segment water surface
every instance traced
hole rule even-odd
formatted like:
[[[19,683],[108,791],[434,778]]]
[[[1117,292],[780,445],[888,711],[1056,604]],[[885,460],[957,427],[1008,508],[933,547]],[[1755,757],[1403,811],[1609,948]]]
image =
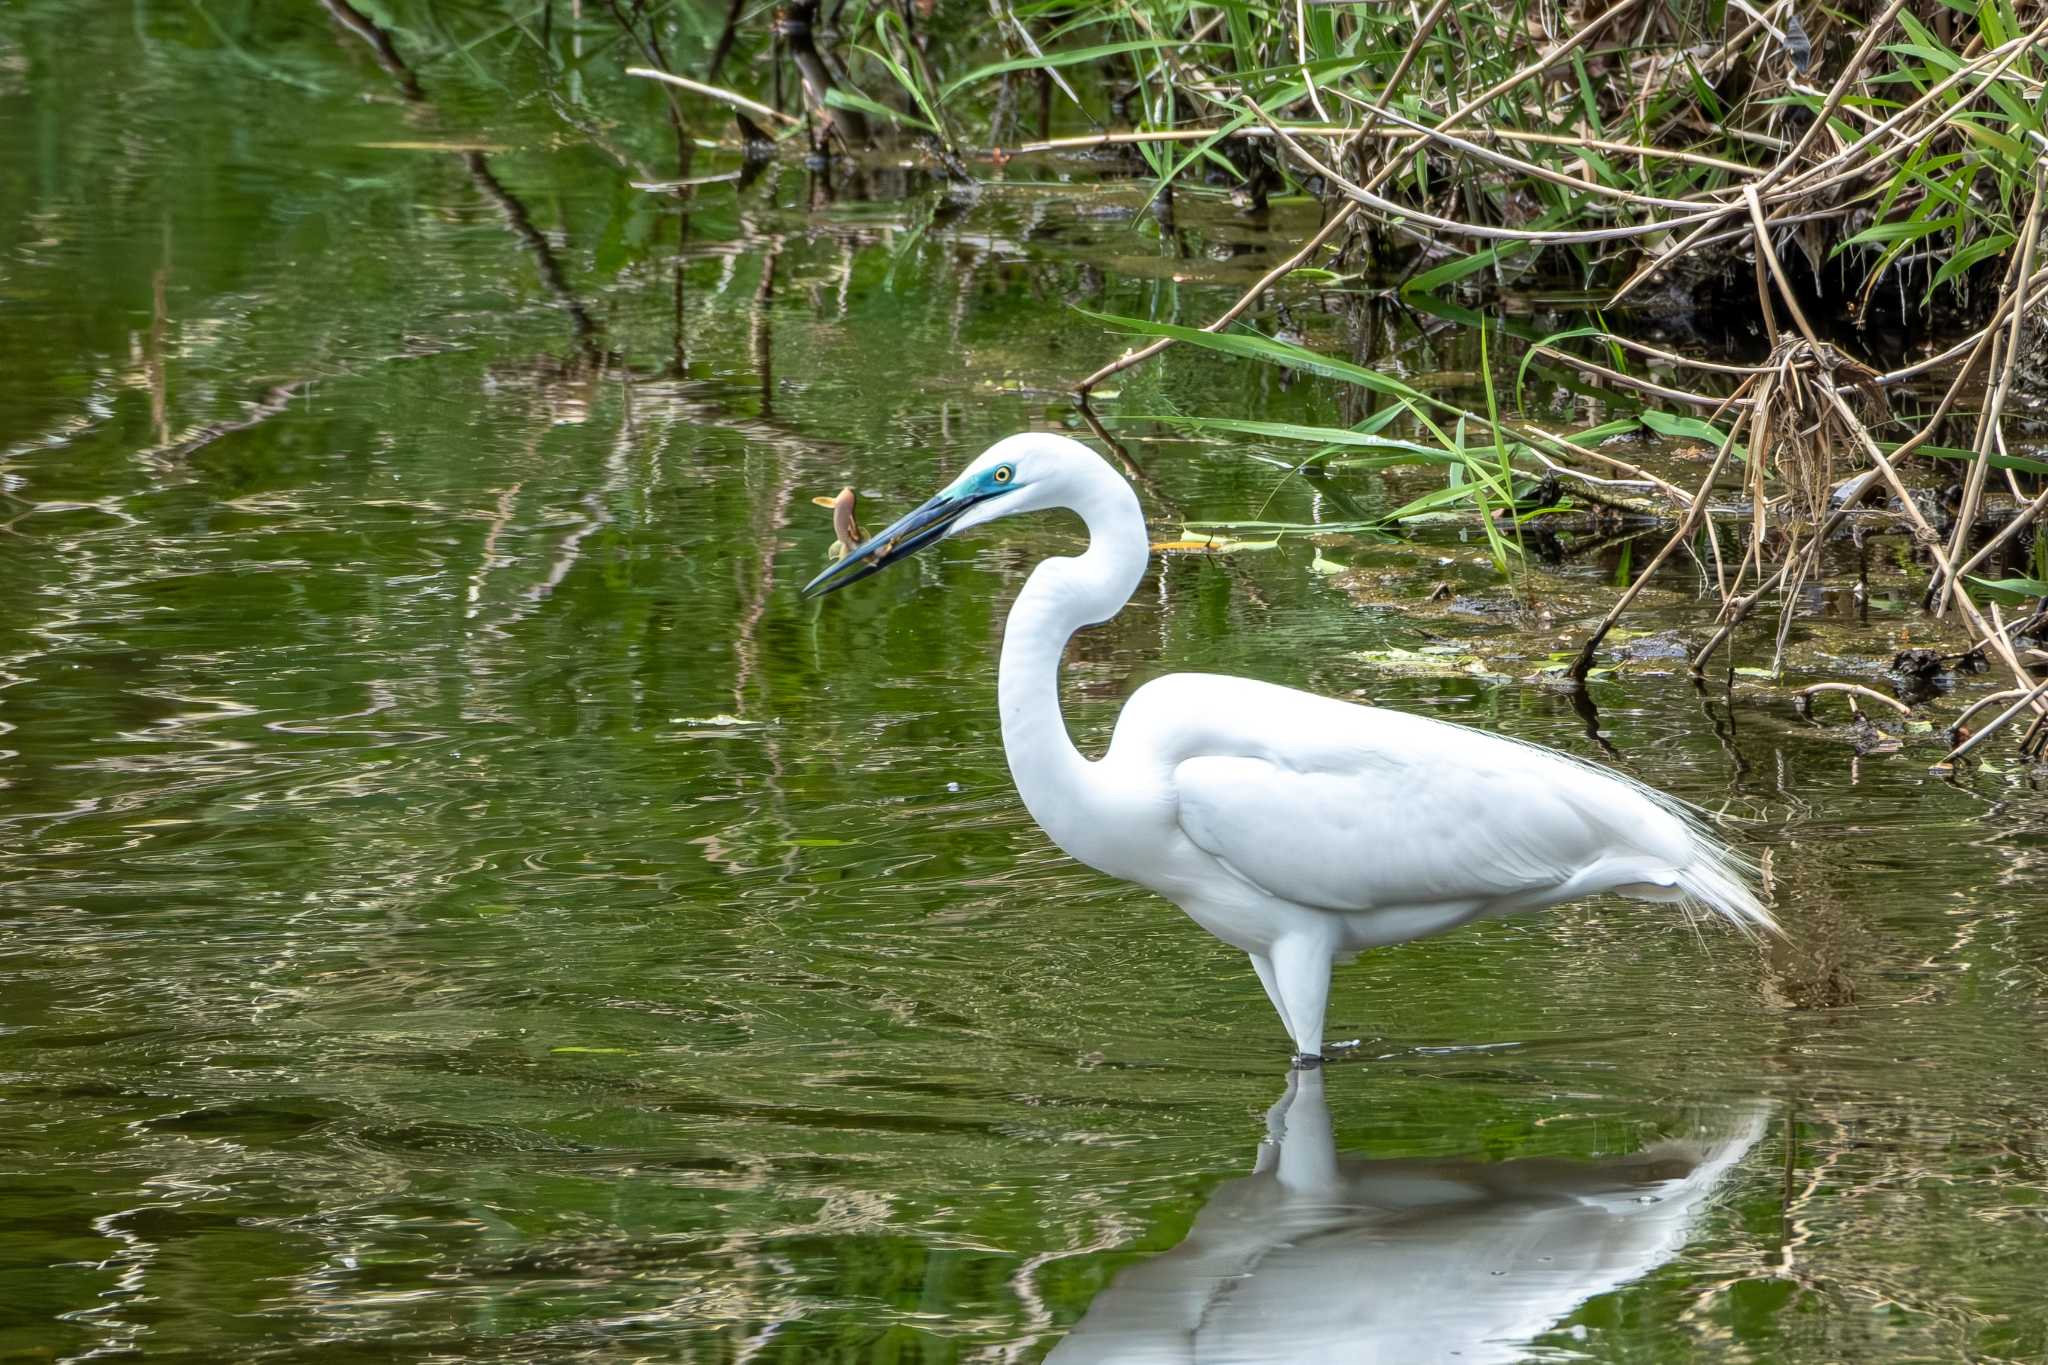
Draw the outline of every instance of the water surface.
[[[1353,539],[1157,565],[1129,609],[1070,653],[1069,719],[1093,750],[1131,689],[1170,667],[1229,670],[1417,710],[1604,759],[1720,813],[1731,840],[1768,863],[1790,943],[1764,951],[1646,905],[1599,902],[1372,955],[1337,976],[1330,1031],[1363,1047],[1304,1088],[1252,973],[1168,906],[1067,862],[1011,795],[995,729],[993,659],[1003,608],[1036,558],[1077,543],[1061,519],[1004,526],[817,604],[796,598],[831,537],[813,497],[853,482],[879,522],[1013,429],[1076,426],[1064,389],[1123,345],[1072,308],[1200,321],[1292,245],[1308,210],[1187,200],[1166,232],[1129,191],[1044,165],[972,197],[884,167],[826,193],[794,162],[676,204],[630,186],[674,157],[656,102],[594,76],[573,90],[504,58],[496,90],[454,58],[420,59],[415,101],[325,14],[18,3],[0,17],[0,1121],[0,1358],[928,1361],[1188,1358],[1191,1340],[1220,1359],[1416,1359],[1417,1342],[1459,1343],[1460,1359],[2029,1360],[2048,1354],[2048,1099],[2048,815],[2023,772],[1935,780],[1924,749],[1872,755],[1768,696],[1700,697],[1655,658],[1593,684],[1607,755],[1541,668],[1612,592],[1612,555],[1543,569],[1548,627],[1503,624],[1483,540],[1450,526],[1415,549]],[[1157,526],[1258,512],[1294,451],[1122,421]],[[1180,353],[1126,378],[1111,411],[1326,420],[1352,399],[1319,382]],[[1313,295],[1259,321],[1420,376],[1475,363],[1429,320]],[[1413,497],[1401,480],[1358,474],[1279,487],[1269,518],[1339,521]],[[1849,635],[1871,656],[1912,640],[1909,593],[1881,591]],[[1653,594],[1653,627],[1697,621],[1685,570]],[[1401,669],[1450,645],[1483,665]]]

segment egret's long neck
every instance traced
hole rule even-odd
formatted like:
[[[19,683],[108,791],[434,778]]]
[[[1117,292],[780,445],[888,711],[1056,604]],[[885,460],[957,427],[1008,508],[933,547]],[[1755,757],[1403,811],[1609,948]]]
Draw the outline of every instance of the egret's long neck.
[[[1091,539],[1088,550],[1079,557],[1046,560],[1033,571],[1007,618],[999,670],[999,701],[1005,752],[1018,790],[1034,819],[1065,850],[1084,861],[1095,862],[1083,849],[1090,824],[1089,765],[1071,742],[1059,705],[1058,675],[1064,648],[1075,630],[1112,618],[1133,595],[1145,571],[1149,546],[1140,506],[1129,485],[1108,467],[1091,461],[1092,474],[1066,503],[1084,519]]]

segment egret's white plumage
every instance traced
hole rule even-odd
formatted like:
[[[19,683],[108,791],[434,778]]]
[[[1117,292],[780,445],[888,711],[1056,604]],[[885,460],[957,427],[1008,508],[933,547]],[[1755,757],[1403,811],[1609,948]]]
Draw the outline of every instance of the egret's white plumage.
[[[1442,931],[1481,917],[1539,908],[1602,893],[1700,904],[1745,928],[1774,928],[1737,861],[1677,804],[1641,784],[1559,753],[1456,725],[1231,676],[1175,673],[1144,685],[1126,703],[1105,756],[1090,762],[1073,746],[1059,708],[1058,671],[1066,643],[1077,629],[1112,618],[1139,586],[1150,544],[1131,486],[1088,448],[1058,434],[1030,433],[993,445],[941,493],[820,575],[805,592],[829,591],[966,528],[1020,512],[1066,507],[1082,516],[1091,540],[1084,555],[1044,560],[1032,573],[1008,616],[998,673],[1002,735],[1012,774],[1029,813],[1059,847],[1085,864],[1156,891],[1222,940],[1247,953],[1301,1056],[1319,1056],[1331,963],[1354,952]]]

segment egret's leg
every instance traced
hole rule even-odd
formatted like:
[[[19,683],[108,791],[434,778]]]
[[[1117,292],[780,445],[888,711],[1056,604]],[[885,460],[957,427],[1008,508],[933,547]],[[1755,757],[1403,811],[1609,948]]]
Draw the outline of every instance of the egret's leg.
[[[1277,940],[1270,953],[1281,1009],[1297,1049],[1297,1063],[1312,1065],[1320,1063],[1323,1025],[1334,952],[1326,937],[1308,933],[1289,933]]]
[[[1275,978],[1275,970],[1271,959],[1263,954],[1254,952],[1248,954],[1264,990],[1290,1037],[1295,1033],[1289,1017],[1286,1005]]]

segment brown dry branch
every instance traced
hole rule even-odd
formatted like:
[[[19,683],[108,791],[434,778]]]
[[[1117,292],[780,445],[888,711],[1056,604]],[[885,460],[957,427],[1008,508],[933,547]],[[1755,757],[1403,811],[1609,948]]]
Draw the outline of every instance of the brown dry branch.
[[[1704,517],[1716,481],[1751,414],[1743,413],[1736,418],[1692,500],[1687,512],[1677,529],[1616,602],[1600,624],[1589,637],[1568,671],[1567,677],[1583,684],[1598,646],[1664,561],[1694,533]]]
[[[1829,500],[1835,481],[1835,452],[1853,438],[1841,419],[1842,375],[1850,377],[1848,387],[1881,404],[1883,398],[1869,384],[1876,375],[1831,347],[1794,336],[1781,339],[1768,366],[1757,369],[1725,403],[1732,407],[1754,391],[1730,429],[1678,528],[1587,639],[1567,675],[1583,682],[1598,646],[1669,555],[1692,535],[1706,517],[1712,488],[1746,425],[1749,432],[1745,477],[1751,508],[1749,543],[1732,588],[1724,590],[1724,614],[1747,615],[1755,599],[1729,600],[1752,570],[1762,579],[1769,536],[1774,526],[1791,537],[1784,567],[1765,586],[1788,580],[1777,638],[1777,657],[1781,660],[1797,589],[1817,559],[1817,545],[1848,514],[1853,498],[1829,517]],[[1774,502],[1769,484],[1775,471],[1776,481],[1790,485],[1792,493]],[[1773,504],[1786,510],[1775,518],[1767,514]],[[1813,528],[1803,545],[1801,532]]]
[[[1962,739],[1936,766],[1945,769],[1979,747],[1995,733],[2030,705],[2040,708],[2044,698],[2048,698],[2048,680],[2028,690],[2014,689],[1984,699],[1964,713],[1952,728],[1952,733],[1959,733],[1979,711],[2005,697],[2017,697],[2008,708],[1979,730]],[[2041,716],[2037,718],[2023,739],[2022,749],[2042,731]]]
[[[2033,689],[2037,682],[2021,663],[2002,631],[1994,632],[1967,591],[1957,582],[1953,566],[1943,548],[1940,537],[1929,524],[1900,477],[1893,463],[1877,445],[1863,425],[1838,394],[1829,391],[1827,395],[1845,426],[1852,432],[1893,492],[1905,513],[1918,530],[1921,543],[1934,558],[1944,577],[1954,584],[1955,601],[1976,632],[1987,640],[2004,661],[2021,687]],[[2030,703],[2044,714],[2048,714],[2048,703],[2042,703],[2037,692]]]
[[[1992,447],[2001,440],[2000,423],[2022,350],[2029,307],[2029,288],[2040,236],[2044,178],[2048,176],[2048,167],[2036,166],[2034,196],[2025,221],[2023,238],[2005,289],[2013,299],[2009,334],[1993,337],[1993,366],[1999,374],[1981,414],[1973,450],[1976,457],[1968,478],[1949,555],[1952,561],[1962,556],[1979,507],[1991,464]],[[1955,579],[1944,579],[1936,614],[1944,612],[1956,589]],[[2002,365],[1996,348],[2003,344]]]
[[[1881,704],[1904,716],[1911,716],[1911,708],[1898,700],[1858,684],[1824,682],[1808,686],[1797,693],[1797,706],[1802,714],[1811,719],[1815,697],[1828,694],[1842,694],[1848,698],[1852,713],[1860,714],[1858,707],[1858,698]]]
[[[1949,735],[1952,745],[1969,736],[1968,725],[1978,714],[1992,707],[2027,697],[2025,690],[2015,688],[2003,690],[1975,699],[1949,727]]]

